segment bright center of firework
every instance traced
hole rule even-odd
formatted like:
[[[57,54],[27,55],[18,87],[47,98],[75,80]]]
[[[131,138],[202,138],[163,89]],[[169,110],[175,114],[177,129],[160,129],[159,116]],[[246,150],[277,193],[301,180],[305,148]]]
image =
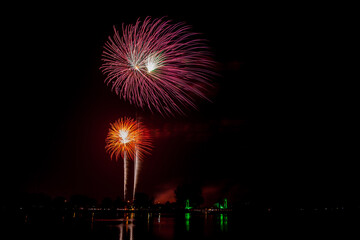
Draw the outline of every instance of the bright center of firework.
[[[162,63],[163,59],[160,54],[153,54],[148,56],[145,62],[145,65],[148,72],[149,73],[154,70],[162,66]]]
[[[119,131],[119,136],[121,140],[119,141],[124,144],[125,144],[131,141],[128,137],[128,131],[122,130]]]
[[[146,65],[146,67],[148,71],[148,73],[149,73],[155,69],[157,68],[157,66],[156,62],[152,61],[148,61]]]

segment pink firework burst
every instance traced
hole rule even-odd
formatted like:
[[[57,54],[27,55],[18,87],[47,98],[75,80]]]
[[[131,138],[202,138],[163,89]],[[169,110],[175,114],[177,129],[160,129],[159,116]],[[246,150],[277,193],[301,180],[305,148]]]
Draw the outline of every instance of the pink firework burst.
[[[166,115],[176,113],[184,114],[183,107],[189,107],[196,108],[195,99],[198,98],[208,99],[206,95],[211,85],[211,79],[214,74],[213,67],[215,65],[204,39],[196,38],[200,35],[190,31],[190,27],[182,23],[173,24],[171,21],[162,19],[153,19],[147,17],[143,22],[138,19],[135,25],[122,25],[122,37],[114,26],[114,36],[109,38],[105,45],[102,57],[103,63],[101,68],[106,77],[105,82],[112,86],[112,90],[123,99],[142,108],[147,107],[152,111],[155,110]]]

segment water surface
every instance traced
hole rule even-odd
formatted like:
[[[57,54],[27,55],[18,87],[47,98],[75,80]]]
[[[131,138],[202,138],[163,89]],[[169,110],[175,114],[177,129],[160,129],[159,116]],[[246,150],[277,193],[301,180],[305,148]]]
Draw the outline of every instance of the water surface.
[[[353,229],[357,229],[358,225],[354,222],[339,218],[288,218],[284,217],[276,218],[269,216],[265,217],[251,218],[232,213],[198,213],[194,212],[173,214],[159,213],[118,213],[114,214],[94,213],[74,213],[65,216],[59,215],[36,214],[21,216],[14,222],[10,224],[2,224],[4,239],[38,239],[67,240],[76,239],[99,240],[162,240],[178,239],[184,240],[219,239],[223,240],[265,238],[287,239],[316,237],[323,238],[327,236],[337,236],[343,238],[351,233]]]

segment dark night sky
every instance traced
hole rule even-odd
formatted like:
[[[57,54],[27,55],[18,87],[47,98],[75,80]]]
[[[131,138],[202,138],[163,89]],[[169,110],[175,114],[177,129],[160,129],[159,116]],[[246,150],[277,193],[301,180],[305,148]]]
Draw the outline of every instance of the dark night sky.
[[[155,197],[172,189],[182,183],[195,183],[201,185],[204,191],[217,196],[228,195],[237,200],[249,192],[262,199],[301,199],[305,201],[333,199],[351,199],[353,188],[359,180],[353,169],[346,139],[345,111],[338,100],[341,90],[330,87],[336,82],[339,75],[328,63],[333,55],[327,51],[327,44],[322,33],[326,19],[315,23],[310,20],[311,13],[305,16],[290,6],[285,13],[274,6],[253,7],[248,4],[196,7],[181,2],[179,6],[139,6],[135,7],[129,5],[55,6],[15,6],[8,10],[14,13],[5,25],[4,43],[5,61],[3,76],[2,113],[4,150],[2,157],[2,176],[1,187],[4,192],[43,192],[54,197],[60,195],[68,197],[74,194],[84,194],[99,199],[108,196],[114,198],[122,193],[122,165],[111,161],[104,148],[109,123],[122,116],[134,116],[138,111],[146,125],[155,132],[161,133],[161,137],[154,137],[154,151],[145,159],[138,189]],[[213,103],[199,102],[199,111],[189,110],[186,117],[165,118],[134,107],[121,100],[103,83],[105,76],[100,72],[102,47],[108,36],[113,34],[113,25],[120,27],[122,23],[133,23],[138,18],[147,16],[160,17],[165,16],[176,21],[184,21],[193,26],[194,31],[203,33],[213,51],[220,76],[215,79],[216,89],[212,97]]]

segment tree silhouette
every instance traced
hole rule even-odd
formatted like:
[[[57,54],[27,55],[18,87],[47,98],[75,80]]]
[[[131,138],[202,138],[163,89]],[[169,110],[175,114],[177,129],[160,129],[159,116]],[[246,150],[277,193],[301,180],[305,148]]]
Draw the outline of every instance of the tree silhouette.
[[[149,198],[149,196],[147,194],[143,193],[136,193],[135,195],[135,199],[134,203],[136,208],[147,208],[151,206],[153,202],[153,200]]]
[[[113,204],[115,208],[124,208],[126,204],[123,200],[123,199],[122,197],[118,197],[114,200]]]
[[[112,208],[113,204],[113,200],[112,202],[111,198],[107,197],[103,199],[101,206],[104,208]]]
[[[86,208],[97,205],[96,204],[96,200],[93,199],[83,195],[73,195],[70,199],[71,206],[74,208],[79,208],[81,207]]]
[[[193,184],[184,184],[179,186],[178,186],[175,191],[176,202],[178,206],[178,207],[182,208],[185,207],[186,201],[187,200],[189,200],[190,207],[199,207],[204,201],[203,197],[202,196],[202,191],[200,186]]]

